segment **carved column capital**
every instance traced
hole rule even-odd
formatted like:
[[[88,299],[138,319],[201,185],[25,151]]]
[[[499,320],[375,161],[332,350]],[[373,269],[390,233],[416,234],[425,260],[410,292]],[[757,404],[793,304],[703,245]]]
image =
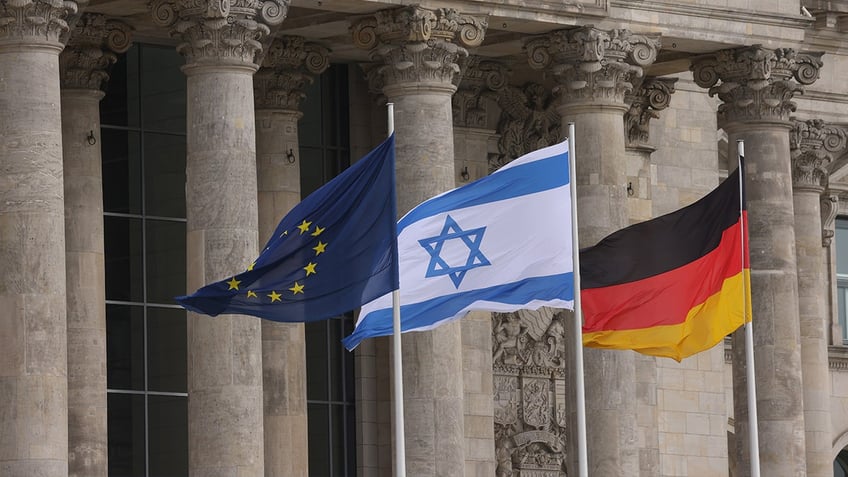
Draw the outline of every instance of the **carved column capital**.
[[[461,62],[461,73],[454,77],[454,83],[458,88],[452,98],[453,114],[453,121],[455,126],[481,128],[486,128],[487,111],[485,107],[485,98],[487,94],[496,93],[506,87],[510,71],[507,67],[500,63],[494,61],[486,60],[481,57],[472,55]]]
[[[821,193],[827,185],[829,175],[828,166],[832,162],[834,153],[844,150],[846,146],[846,131],[842,128],[829,125],[822,120],[815,119],[804,121],[792,121],[792,129],[790,133],[790,151],[792,162],[793,188],[811,190]]]
[[[305,97],[304,88],[313,82],[313,76],[323,73],[329,66],[329,50],[315,43],[309,42],[298,36],[282,36],[272,41],[263,57],[260,70],[254,75],[254,95],[257,109],[279,109],[297,111],[301,100]]]
[[[590,25],[573,29],[559,30],[530,40],[524,45],[531,68],[550,70],[559,85],[559,91],[565,103],[602,101],[622,104],[626,95],[632,91],[634,80],[643,76],[643,67],[654,63],[660,46],[660,35],[638,35],[624,29],[600,30]]]
[[[625,101],[631,105],[624,117],[624,122],[626,138],[626,144],[628,148],[643,146],[649,144],[649,124],[651,119],[660,117],[657,112],[668,107],[672,95],[675,91],[675,85],[678,79],[674,78],[646,77],[643,81],[639,81],[636,90],[631,94],[626,95]]]
[[[52,45],[57,49],[61,49],[60,36],[69,30],[68,19],[78,12],[79,4],[84,2],[61,0],[5,0],[0,7],[0,45],[9,44],[31,43]]]
[[[290,0],[153,0],[151,7],[154,22],[161,26],[170,28],[172,36],[180,38],[183,42],[176,49],[186,57],[187,66],[200,65],[225,65],[257,67],[258,57],[262,50],[262,42],[270,33],[270,28],[279,25],[286,17]]]
[[[482,43],[487,25],[487,19],[461,14],[452,9],[427,9],[417,6],[411,6],[379,11],[372,15],[358,19],[351,27],[354,44],[361,48],[371,50],[371,58],[382,65],[369,71],[370,84],[381,81],[384,87],[415,83],[430,83],[441,84],[444,89],[454,90],[453,79],[460,71],[459,61],[468,55],[467,47],[478,46]],[[370,75],[379,75],[381,80],[371,79]]]
[[[63,89],[73,89],[102,90],[109,78],[108,69],[117,59],[117,54],[127,51],[131,45],[131,30],[129,26],[121,22],[109,19],[102,15],[85,13],[81,17],[71,32],[68,44],[60,55],[60,73],[61,85]]]
[[[792,99],[796,93],[803,93],[803,87],[817,81],[823,63],[821,59],[823,52],[797,52],[788,48],[768,49],[758,45],[719,51],[695,61],[690,68],[693,72],[695,81],[700,87],[709,88],[710,97],[716,95],[723,101],[718,110],[720,122],[751,121],[788,121],[796,106]]]

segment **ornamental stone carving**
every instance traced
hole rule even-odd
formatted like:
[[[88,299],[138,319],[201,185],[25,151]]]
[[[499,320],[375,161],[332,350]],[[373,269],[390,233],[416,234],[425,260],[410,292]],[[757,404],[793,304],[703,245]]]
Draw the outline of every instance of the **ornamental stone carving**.
[[[460,70],[459,62],[468,55],[467,47],[479,46],[482,42],[487,24],[486,19],[461,14],[452,9],[425,9],[418,6],[411,6],[394,9],[379,11],[373,15],[360,18],[350,26],[354,44],[363,49],[369,49],[372,60],[380,62],[380,66],[370,70],[370,75],[380,75],[383,86],[410,83],[432,83],[450,85]],[[375,80],[368,79],[373,84]]]
[[[795,94],[803,93],[803,87],[817,81],[822,63],[823,52],[797,52],[789,48],[768,49],[758,45],[748,47],[719,51],[693,62],[691,69],[696,83],[703,88],[709,88],[709,96],[718,96],[723,102],[718,108],[719,122],[728,122],[757,120],[788,121],[791,113],[797,108],[792,100]]]
[[[624,117],[624,122],[627,147],[637,147],[649,143],[650,120],[659,117],[657,111],[668,108],[678,78],[668,78],[648,77],[638,83],[637,87],[632,94],[626,96],[625,101],[631,105]]]
[[[579,28],[560,30],[529,40],[524,46],[531,68],[546,69],[551,72],[558,83],[559,92],[564,103],[605,101],[619,104],[624,102],[625,96],[634,89],[633,82],[643,75],[643,67],[653,63],[660,47],[660,35],[638,35],[624,29],[600,30],[590,25]]]
[[[792,163],[793,188],[798,189],[807,189],[821,193],[827,185],[829,174],[828,166],[833,160],[833,154],[846,149],[846,129],[826,124],[823,120],[814,119],[805,121],[792,120],[792,129],[790,133],[790,151]]]
[[[4,44],[25,42],[38,43],[54,43],[59,48],[60,36],[69,30],[68,20],[77,13],[79,4],[84,2],[56,0],[4,0],[0,9],[0,47]]]
[[[822,247],[830,247],[832,240],[835,235],[835,220],[838,214],[838,201],[839,203],[838,193],[830,192],[825,192],[821,198],[821,212],[822,234]]]
[[[254,76],[254,94],[257,109],[280,109],[297,111],[301,100],[305,97],[304,88],[313,82],[313,76],[323,73],[329,66],[329,50],[315,43],[307,42],[303,37],[293,36],[282,36],[273,40],[264,54],[259,71]]]
[[[472,55],[461,62],[461,74],[454,77],[454,84],[458,87],[452,98],[453,120],[455,126],[464,127],[485,128],[487,116],[486,101],[486,94],[497,93],[507,86],[507,81],[510,71],[502,64]]]
[[[60,64],[61,84],[63,89],[77,89],[100,90],[104,87],[109,78],[108,69],[117,59],[117,54],[127,51],[131,45],[131,30],[129,26],[121,22],[109,19],[102,15],[84,13],[73,28],[67,45],[60,55]]]
[[[565,477],[566,424],[565,393],[565,350],[563,320],[550,309],[543,308],[537,311],[523,310],[517,313],[493,313],[494,420],[496,453],[496,477],[538,476],[543,477]]]
[[[512,85],[506,86],[493,96],[502,111],[497,130],[500,135],[498,145],[500,155],[489,162],[491,173],[510,161],[527,153],[559,142],[561,135],[561,118],[556,109],[556,98],[547,87],[537,83],[529,82],[520,88]]]
[[[271,27],[277,27],[286,17],[290,0],[154,0],[151,5],[154,22],[161,26],[170,28],[172,36],[180,38],[184,42],[177,46],[177,51],[185,56],[188,64],[227,64],[256,67],[263,47],[261,42],[269,35]]]

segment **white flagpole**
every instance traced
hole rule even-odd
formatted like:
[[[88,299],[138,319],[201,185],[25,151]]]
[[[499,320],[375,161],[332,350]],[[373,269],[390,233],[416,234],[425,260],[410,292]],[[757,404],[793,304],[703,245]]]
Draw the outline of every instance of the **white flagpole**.
[[[392,292],[393,314],[393,362],[394,380],[395,440],[395,477],[405,477],[405,428],[404,423],[402,357],[401,338],[400,305],[399,289]],[[393,103],[387,103],[387,115],[388,137],[394,132]]]
[[[578,467],[578,477],[588,477],[588,465],[586,435],[585,397],[582,333],[583,318],[580,293],[581,289],[579,251],[575,174],[576,168],[575,163],[575,123],[569,122],[568,129],[569,180],[571,197],[573,274],[574,290],[574,305],[575,359],[577,423]]]
[[[760,477],[760,466],[758,436],[758,423],[754,359],[753,340],[753,323],[747,315],[749,295],[743,275],[743,315],[746,321],[745,326],[746,370],[749,436],[751,477]],[[744,141],[740,139],[737,143],[737,155],[740,178],[739,184],[740,190],[740,231],[742,238],[742,262],[744,275],[745,251],[745,240],[747,232],[744,228],[744,223],[742,219],[744,187],[745,178],[743,174],[742,161],[744,154]]]

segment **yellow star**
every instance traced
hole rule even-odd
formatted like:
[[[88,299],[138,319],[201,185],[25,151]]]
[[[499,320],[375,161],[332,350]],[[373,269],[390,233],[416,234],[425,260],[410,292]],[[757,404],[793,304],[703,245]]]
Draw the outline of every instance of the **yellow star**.
[[[313,251],[314,249],[316,253],[316,256],[319,255],[324,252],[327,245],[327,243],[323,243],[320,239],[317,245],[318,246],[313,247]]]
[[[307,266],[303,268],[307,272],[306,276],[317,273],[315,269],[315,268],[317,264],[313,263],[310,262]]]
[[[254,268],[256,263],[255,261],[251,263],[247,269],[247,271],[252,271]]]
[[[257,298],[256,292],[249,290],[247,292],[247,297],[250,298]]]
[[[267,296],[272,299],[271,300],[272,303],[276,301],[281,301],[280,296],[281,298],[281,294],[279,294],[274,291],[273,291],[268,295]]]
[[[294,295],[299,294],[297,293],[303,294],[304,285],[301,285],[296,282],[295,282],[293,287],[288,289],[293,292]]]
[[[241,282],[242,281],[236,280],[234,276],[230,281],[226,282],[229,286],[228,290],[233,290],[233,289],[237,290],[240,288],[238,287]]]
[[[313,236],[317,236],[321,234],[325,229],[326,228],[323,228],[316,226],[314,232],[310,235]]]
[[[313,222],[308,222],[304,219],[302,223],[296,227],[300,230],[301,235],[306,232],[307,232],[312,223]]]

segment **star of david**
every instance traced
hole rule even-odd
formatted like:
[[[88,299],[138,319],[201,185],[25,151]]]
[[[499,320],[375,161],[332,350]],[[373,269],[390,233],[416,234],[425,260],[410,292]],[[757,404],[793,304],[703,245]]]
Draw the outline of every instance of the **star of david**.
[[[479,249],[486,227],[482,227],[463,231],[453,218],[448,215],[442,230],[439,235],[419,240],[419,244],[429,253],[431,257],[425,277],[429,278],[446,275],[450,277],[456,288],[459,287],[467,271],[478,267],[492,265]],[[441,256],[444,245],[448,240],[460,240],[468,249],[468,255],[464,265],[452,266],[445,261]]]

